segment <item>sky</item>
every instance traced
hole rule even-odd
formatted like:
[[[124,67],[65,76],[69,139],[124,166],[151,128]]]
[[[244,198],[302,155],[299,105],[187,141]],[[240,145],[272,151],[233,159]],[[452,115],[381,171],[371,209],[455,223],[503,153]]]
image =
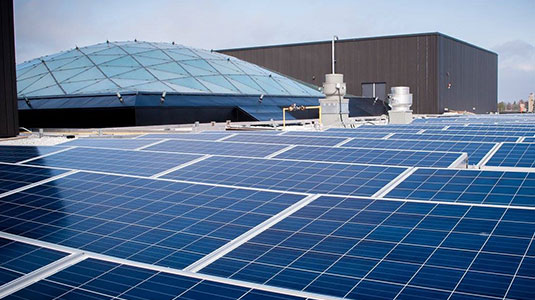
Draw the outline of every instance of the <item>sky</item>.
[[[15,0],[16,63],[80,46],[86,46],[106,41],[141,40],[157,42],[175,42],[184,45],[207,49],[219,49],[326,40],[337,34],[341,39],[375,36],[431,32],[440,32],[498,53],[498,101],[526,100],[530,92],[535,92],[535,0],[450,0],[446,1],[430,0],[367,1],[349,0],[266,0],[195,0],[189,1],[167,0]]]

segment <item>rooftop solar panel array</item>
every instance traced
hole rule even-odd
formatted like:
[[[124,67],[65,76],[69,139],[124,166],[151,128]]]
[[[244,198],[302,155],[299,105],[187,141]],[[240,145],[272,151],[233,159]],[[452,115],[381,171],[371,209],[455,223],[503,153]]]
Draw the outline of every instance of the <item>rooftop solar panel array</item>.
[[[340,164],[314,162],[256,159],[225,157],[210,157],[195,164],[170,173],[163,176],[165,178],[217,184],[221,184],[288,191],[313,193],[370,196],[377,192],[390,181],[402,173],[407,168]]]
[[[489,160],[485,165],[487,166],[508,167],[535,168],[535,144],[525,143],[503,143],[497,151],[492,156]]]
[[[334,137],[357,138],[383,138],[390,134],[387,132],[369,132],[363,131],[356,130],[352,131],[323,131],[319,132],[307,131],[289,131],[284,134],[284,136],[304,136],[325,137]]]
[[[77,169],[86,170],[107,172],[120,174],[124,174],[146,176],[150,176],[188,162],[201,157],[201,155],[145,152],[125,150],[82,148],[76,148],[27,162],[32,165]]]
[[[68,255],[65,253],[23,243],[0,238],[0,287],[5,284],[11,281],[21,277],[58,260]]]
[[[135,149],[147,146],[153,144],[158,140],[145,139],[141,139],[123,138],[119,139],[105,138],[80,138],[75,140],[61,144],[61,146],[72,146],[105,148],[126,149]]]
[[[66,171],[43,168],[35,168],[23,166],[11,165],[4,165],[0,164],[0,194],[6,192],[12,191],[25,186],[44,180],[49,179],[55,176],[65,173]]]
[[[250,300],[255,299],[278,300],[304,300],[304,298],[275,293],[202,279],[156,271],[93,259],[87,259],[55,274],[46,279],[29,286],[11,295],[7,299],[135,299],[139,300],[154,299],[189,299],[193,300],[210,299],[233,299]]]
[[[334,137],[300,136],[290,136],[286,135],[278,136],[255,135],[243,134],[239,134],[226,139],[227,142],[237,142],[260,143],[278,144],[293,145],[293,144],[300,145],[314,145],[329,146],[333,146],[345,140],[345,138],[341,137]]]
[[[412,140],[372,139],[353,139],[343,145],[343,147],[353,147],[372,148],[393,149],[415,150],[432,151],[464,152],[468,155],[469,164],[478,164],[484,156],[497,144],[493,143],[469,142],[443,141]]]
[[[217,142],[209,141],[199,141],[177,140],[169,140],[147,148],[146,150],[160,151],[175,152],[200,154],[217,155],[244,156],[253,157],[264,157],[281,150],[288,146],[284,145],[270,144],[238,143]]]
[[[159,133],[149,134],[143,135],[138,138],[142,139],[174,139],[172,138],[181,139],[206,140],[213,140],[213,141],[233,135],[231,132],[210,132],[201,134],[195,133],[169,133],[165,134]]]
[[[63,148],[55,147],[38,147],[16,146],[0,146],[0,162],[14,163],[19,162],[37,157],[43,155],[52,153],[60,150]]]
[[[383,165],[406,166],[448,167],[461,158],[462,153],[454,152],[439,152],[402,150],[366,149],[368,148],[337,148],[297,146],[275,156],[275,158],[305,160],[333,162],[356,163]]]
[[[503,205],[524,206],[535,207],[535,173],[519,172],[510,172],[467,170],[437,169],[418,169],[392,190],[386,197],[390,198],[437,201],[444,202],[454,202]]]
[[[61,245],[151,264],[177,268],[183,268],[304,198],[302,195],[256,191],[162,181],[79,172],[46,184],[0,199],[0,227],[2,231]]]
[[[445,299],[450,296],[515,297],[535,294],[524,289],[535,280],[532,271],[535,246],[532,242],[535,231],[534,211],[438,204],[411,203],[365,199],[321,197],[202,270],[203,273],[287,288],[321,293],[344,298],[409,299],[419,298],[434,299]]]
[[[535,299],[535,172],[531,172],[535,163],[532,147],[535,117],[529,115],[443,117],[416,121],[409,125],[366,126],[320,131],[281,131],[251,132],[153,133],[131,138],[81,138],[55,147],[0,146],[0,297],[11,299],[420,299]]]
[[[493,143],[502,142],[516,142],[518,139],[518,137],[510,136],[496,136],[474,135],[470,133],[461,135],[433,134],[411,134],[395,133],[388,139],[414,140],[423,140],[446,141],[450,141],[473,142],[489,142]]]

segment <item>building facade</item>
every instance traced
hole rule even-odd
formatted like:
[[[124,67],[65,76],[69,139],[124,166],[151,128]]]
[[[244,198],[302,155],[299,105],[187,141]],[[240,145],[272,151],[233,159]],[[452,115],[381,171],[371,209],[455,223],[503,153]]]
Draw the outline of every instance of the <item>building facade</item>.
[[[497,54],[440,33],[425,33],[421,34],[391,36],[342,40],[336,41],[336,72],[343,74],[347,85],[348,93],[356,96],[375,97],[384,100],[392,86],[409,86],[413,96],[413,113],[432,114],[455,110],[468,111],[476,113],[487,113],[497,111]],[[320,86],[324,79],[324,75],[331,72],[331,41],[220,50],[219,52],[236,57],[308,83]]]

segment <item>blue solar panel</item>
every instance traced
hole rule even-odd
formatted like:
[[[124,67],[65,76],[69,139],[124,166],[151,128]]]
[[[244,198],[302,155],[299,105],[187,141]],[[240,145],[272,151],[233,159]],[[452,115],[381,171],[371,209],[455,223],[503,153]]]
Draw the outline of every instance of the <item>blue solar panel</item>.
[[[422,151],[400,150],[386,150],[359,148],[345,148],[298,146],[277,155],[274,158],[333,162],[356,163],[403,166],[448,167],[461,157],[462,153],[452,152],[436,152]]]
[[[107,172],[132,175],[149,176],[159,173],[200,157],[199,155],[148,152],[124,150],[97,149],[89,148],[75,148],[59,153],[55,154],[29,162],[29,164],[53,167],[58,167],[75,169]]]
[[[288,146],[269,144],[271,145],[261,144],[235,143],[204,141],[172,140],[170,140],[144,149],[146,150],[174,152],[191,153],[203,154],[222,155],[242,156],[257,157],[263,157],[283,149]]]
[[[419,169],[390,192],[385,197],[390,198],[440,201],[449,202],[476,203],[508,205],[527,206],[535,206],[535,173],[467,170],[435,169]]]
[[[221,131],[222,132],[196,133],[163,133],[147,134],[140,137],[142,139],[174,139],[174,138],[178,139],[201,140],[218,140],[234,133],[229,132],[225,132]]]
[[[128,149],[136,149],[145,146],[149,145],[158,141],[159,140],[143,139],[137,139],[115,138],[106,138],[102,139],[96,138],[80,138],[75,140],[61,144],[61,146],[73,146],[90,147],[105,148]]]
[[[483,207],[347,198],[321,197],[201,270],[204,273],[263,284],[356,299],[416,299],[444,299],[452,295],[459,297],[470,295],[486,298],[525,295],[533,294],[533,289],[526,283],[533,283],[533,245],[532,238],[535,231],[535,211],[530,210]]]
[[[28,146],[0,146],[0,162],[14,163],[29,159],[50,153],[63,149],[59,147],[52,147],[42,146],[38,147]]]
[[[98,260],[90,258],[57,273],[43,280],[37,282],[11,295],[5,299],[120,299],[155,300],[188,299],[193,300],[200,299],[233,299],[250,300],[255,299],[278,300],[297,300],[306,298],[296,297],[212,281],[155,271]]]
[[[381,138],[385,137],[390,133],[386,132],[382,133],[372,132],[367,132],[354,130],[350,132],[332,131],[289,131],[283,135],[286,136],[303,136],[326,137],[330,137],[361,138]]]
[[[68,254],[61,252],[52,250],[23,243],[0,238],[0,286],[49,264],[66,256]]]
[[[179,183],[159,180],[143,179],[80,172],[0,199],[0,231],[6,232],[44,241],[137,261],[169,267],[182,268],[187,266],[302,199],[302,195],[256,191]]]
[[[424,134],[430,134],[453,135],[461,135],[468,134],[472,135],[493,136],[514,136],[518,137],[523,136],[534,136],[535,132],[522,130],[520,131],[513,131],[491,130],[457,130],[448,128],[447,130],[441,130],[429,129],[425,130]]]
[[[465,142],[437,141],[416,140],[366,139],[354,139],[342,145],[345,147],[353,147],[372,148],[393,149],[417,150],[438,151],[465,152],[468,154],[469,162],[471,164],[477,164],[495,145],[495,143]]]
[[[535,143],[535,138],[525,137],[527,138],[524,138],[523,142],[526,143]]]
[[[257,135],[243,134],[239,134],[224,140],[230,142],[237,142],[260,143],[274,144],[297,145],[314,145],[329,146],[333,146],[345,140],[345,138],[321,137],[323,136],[314,134],[311,136],[291,136],[285,135],[279,136],[269,135]]]
[[[287,161],[281,160],[220,157],[211,157],[163,176],[164,178],[188,180],[199,182],[224,184],[249,187],[274,189],[301,192],[307,192],[333,194],[371,196],[407,168],[325,163]]]
[[[396,133],[388,138],[391,139],[414,140],[423,140],[446,141],[451,141],[474,142],[494,142],[492,143],[501,142],[515,142],[519,137],[505,136],[486,136],[466,134],[467,135],[459,135],[437,134],[408,134]]]
[[[325,131],[328,131],[326,132],[341,133],[379,133],[386,134],[394,132],[407,133],[416,133],[420,131],[420,128],[410,127],[403,127],[385,126],[377,125],[373,126],[367,125],[363,125],[365,126],[360,126],[356,128],[331,128]]]
[[[40,168],[20,166],[10,165],[4,165],[0,164],[0,193],[9,191],[43,180],[65,173],[65,171],[60,170],[56,170],[44,168]]]
[[[525,133],[530,133],[531,135],[535,134],[535,130],[534,130],[532,125],[521,124],[523,125],[470,125],[466,126],[454,125],[448,127],[448,131],[452,130],[473,131],[471,130],[480,131],[487,131],[491,132],[496,131],[508,131],[506,132],[515,131],[521,131]]]
[[[523,143],[503,143],[498,150],[490,159],[485,165],[489,166],[508,167],[516,167],[531,168],[535,167],[535,144]]]

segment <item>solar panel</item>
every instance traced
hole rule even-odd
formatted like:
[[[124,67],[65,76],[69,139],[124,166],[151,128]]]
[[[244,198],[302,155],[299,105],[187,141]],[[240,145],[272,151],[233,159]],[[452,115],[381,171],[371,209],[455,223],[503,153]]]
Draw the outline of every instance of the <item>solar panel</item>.
[[[531,168],[535,167],[535,144],[523,143],[503,143],[496,152],[492,156],[489,160],[485,165],[487,166],[508,167],[514,167]]]
[[[501,142],[515,142],[519,137],[509,136],[487,136],[467,134],[460,135],[446,134],[411,134],[395,133],[388,139],[417,140],[423,140],[446,141],[451,141],[474,142],[490,142],[494,143]]]
[[[325,137],[329,137],[360,138],[384,138],[390,133],[386,132],[382,133],[372,132],[366,132],[362,131],[362,132],[356,130],[350,132],[328,131],[289,131],[284,134],[284,136],[304,136]]]
[[[28,164],[35,165],[76,169],[85,170],[144,176],[150,176],[156,174],[201,157],[200,155],[146,152],[126,150],[94,149],[92,148],[76,148],[32,161]]]
[[[333,146],[345,140],[344,138],[323,137],[319,135],[309,136],[290,136],[287,134],[281,136],[265,135],[260,135],[238,134],[227,139],[224,141],[231,142],[239,142],[256,143],[279,144],[292,145],[296,144],[301,145],[314,145],[329,146]]]
[[[402,166],[448,167],[453,164],[458,162],[463,154],[456,152],[432,152],[428,151],[396,150],[373,149],[359,148],[347,148],[339,147],[337,148],[327,147],[296,146],[275,156],[274,158],[332,162],[357,163]]]
[[[259,191],[180,183],[165,181],[80,172],[0,199],[0,231],[79,249],[166,267],[183,268],[199,259],[302,199],[303,195]]]
[[[45,168],[35,168],[22,166],[12,165],[6,165],[0,164],[0,193],[11,191],[33,183],[34,183],[65,173],[65,171],[61,170],[56,170]]]
[[[214,156],[203,160],[174,172],[164,175],[163,178],[186,180],[209,183],[292,191],[299,192],[306,192],[349,195],[371,196],[388,183],[403,172],[407,168],[361,165],[341,164],[282,160],[221,157]]]
[[[106,138],[102,139],[96,138],[80,138],[75,140],[61,144],[61,146],[75,146],[88,147],[105,148],[128,149],[135,149],[149,145],[154,143],[159,140],[141,139],[112,138]]]
[[[472,135],[495,136],[514,136],[518,137],[523,136],[529,136],[533,137],[535,131],[527,131],[523,130],[519,131],[514,131],[492,130],[456,130],[452,129],[442,130],[427,129],[423,134],[431,134],[454,135],[459,135],[468,134]]]
[[[136,299],[200,299],[233,299],[250,300],[254,299],[279,300],[296,300],[305,298],[297,297],[213,281],[200,279],[193,277],[173,274],[120,264],[89,258],[57,273],[43,280],[37,282],[9,296],[8,299]]]
[[[535,142],[535,138],[525,137],[523,141],[525,143],[533,143]]]
[[[170,140],[147,148],[144,150],[162,151],[188,153],[219,155],[245,156],[252,157],[263,157],[281,150],[288,146],[281,145],[269,144],[235,143],[204,141],[172,140]]]
[[[217,140],[231,135],[234,133],[221,131],[221,132],[196,133],[166,133],[168,134],[160,133],[148,134],[138,137],[141,139],[175,139],[173,138],[179,139],[202,140]]]
[[[495,143],[465,142],[439,141],[413,140],[369,139],[353,139],[342,146],[344,147],[381,148],[384,149],[397,149],[416,150],[437,151],[467,152],[470,164],[477,164],[495,145]]]
[[[420,128],[408,127],[399,127],[389,126],[373,125],[375,126],[368,125],[364,125],[356,128],[330,128],[326,130],[326,132],[341,133],[356,133],[360,132],[367,133],[385,133],[387,134],[392,132],[409,133],[416,133],[420,131]]]
[[[51,147],[43,146],[39,147],[27,146],[0,146],[0,162],[14,163],[37,157],[43,155],[51,153],[63,149],[58,147]]]
[[[517,206],[535,206],[535,173],[468,170],[436,169],[418,169],[384,197],[389,198],[438,201],[447,202],[474,203],[493,204]]]
[[[0,238],[0,286],[23,276],[60,259],[68,255],[65,253],[31,245],[2,238]]]
[[[533,289],[527,283],[533,283],[533,235],[535,231],[535,211],[530,210],[392,201],[351,198],[320,197],[307,206],[268,229],[203,269],[203,273],[274,286],[354,299],[412,299],[416,298],[437,299],[466,296],[508,298],[533,294]]]

